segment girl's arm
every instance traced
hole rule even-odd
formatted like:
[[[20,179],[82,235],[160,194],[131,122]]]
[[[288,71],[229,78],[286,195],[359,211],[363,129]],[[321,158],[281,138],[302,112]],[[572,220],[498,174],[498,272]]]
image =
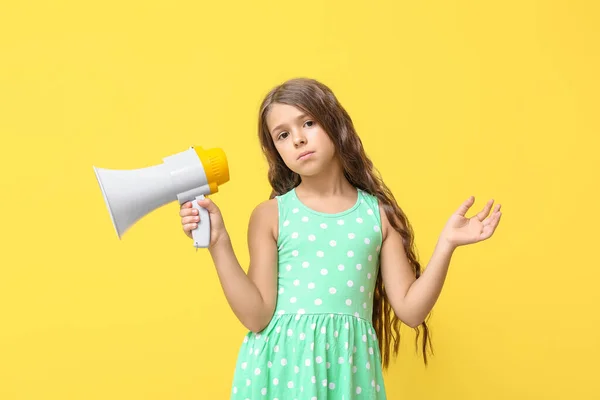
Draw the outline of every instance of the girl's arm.
[[[237,317],[244,326],[254,332],[259,332],[267,326],[271,319],[275,309],[277,293],[277,245],[278,207],[276,200],[272,199],[262,203],[255,208],[250,218],[248,233],[248,242],[250,258],[250,263],[247,275],[243,270],[238,261],[228,234],[224,235],[219,241],[209,248],[213,260],[225,295],[230,306]]]
[[[382,233],[384,238],[381,250],[381,272],[388,299],[396,315],[406,324],[413,328],[419,326],[431,311],[441,292],[455,247],[440,240],[437,244],[430,260],[421,277],[417,280],[404,250],[402,238],[398,232],[391,226],[383,209],[380,206],[380,213],[382,221]]]

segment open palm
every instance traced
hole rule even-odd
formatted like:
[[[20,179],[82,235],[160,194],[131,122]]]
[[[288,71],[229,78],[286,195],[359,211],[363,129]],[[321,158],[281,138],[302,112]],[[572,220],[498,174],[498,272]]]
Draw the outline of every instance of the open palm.
[[[442,237],[450,244],[457,247],[463,245],[475,243],[485,240],[491,237],[499,223],[502,214],[500,211],[501,205],[497,204],[494,211],[490,214],[494,200],[489,200],[481,211],[474,216],[469,218],[465,216],[468,211],[473,204],[475,199],[473,196],[466,200],[450,218],[446,224],[442,233]]]

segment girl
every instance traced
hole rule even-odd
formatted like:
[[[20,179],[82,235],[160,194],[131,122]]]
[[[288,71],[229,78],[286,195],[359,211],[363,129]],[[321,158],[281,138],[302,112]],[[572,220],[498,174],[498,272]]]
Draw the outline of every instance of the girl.
[[[423,327],[423,356],[426,364],[428,333],[426,319],[441,291],[453,252],[458,246],[485,240],[493,234],[501,216],[499,204],[490,216],[493,199],[473,218],[464,217],[475,200],[472,196],[462,204],[445,225],[424,274],[415,255],[412,229],[405,215],[367,157],[349,116],[328,87],[312,79],[292,79],[272,89],[261,105],[259,119],[259,138],[269,165],[268,177],[273,190],[269,199],[256,207],[250,216],[248,238],[250,262],[247,275],[237,260],[219,208],[208,198],[199,205],[208,209],[211,220],[211,241],[209,247],[224,293],[234,313],[249,331],[241,346],[232,384],[231,399],[386,399],[382,373],[390,361],[390,351],[397,355],[400,321],[413,328]],[[184,232],[190,237],[199,220],[196,211],[187,203],[181,206],[180,214]]]

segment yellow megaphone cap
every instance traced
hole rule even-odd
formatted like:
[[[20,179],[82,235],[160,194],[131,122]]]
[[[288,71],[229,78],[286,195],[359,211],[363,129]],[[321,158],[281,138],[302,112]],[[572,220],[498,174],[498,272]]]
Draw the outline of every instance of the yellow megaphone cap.
[[[195,150],[204,168],[209,186],[214,194],[217,190],[217,186],[225,183],[229,181],[229,170],[226,156],[223,150],[219,148],[215,148],[204,150],[200,147],[194,149]]]

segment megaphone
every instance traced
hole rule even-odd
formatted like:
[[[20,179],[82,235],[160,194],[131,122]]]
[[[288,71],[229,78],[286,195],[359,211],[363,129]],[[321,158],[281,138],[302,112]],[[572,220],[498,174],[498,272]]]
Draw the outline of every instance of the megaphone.
[[[218,192],[218,187],[229,180],[229,171],[226,156],[222,149],[217,148],[205,150],[191,147],[187,150],[164,158],[162,164],[131,170],[116,170],[93,167],[115,230],[119,239],[131,226],[148,213],[166,204],[176,200],[181,204],[191,201],[194,208],[199,209],[200,223],[192,232],[193,243],[195,248],[207,248],[210,242],[210,219],[207,210],[198,205],[198,201],[207,195]]]

